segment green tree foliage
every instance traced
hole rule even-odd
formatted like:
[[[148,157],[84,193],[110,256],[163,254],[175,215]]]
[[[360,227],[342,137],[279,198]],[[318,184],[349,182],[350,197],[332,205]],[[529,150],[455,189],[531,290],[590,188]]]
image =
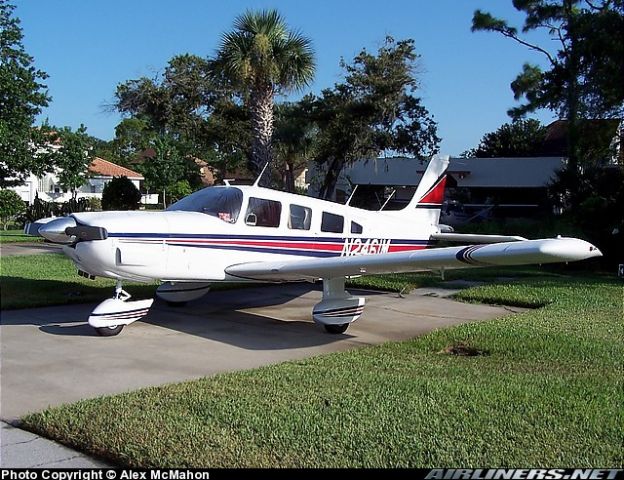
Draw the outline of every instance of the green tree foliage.
[[[221,75],[215,75],[212,66],[212,61],[189,55],[182,55],[171,59],[162,76],[152,79],[143,78],[136,80],[130,80],[118,86],[116,96],[115,109],[128,116],[117,127],[113,147],[126,162],[140,152],[153,151],[156,139],[167,137],[167,144],[176,143],[176,149],[182,155],[189,158],[198,158],[206,161],[216,168],[218,177],[226,179],[228,171],[237,168],[247,160],[251,139],[249,114],[235,94],[228,79]],[[189,169],[188,180],[193,188],[199,186],[197,173]]]
[[[539,121],[532,119],[520,119],[503,125],[494,132],[485,134],[477,147],[462,154],[462,156],[469,157],[487,158],[498,157],[531,157],[540,155],[547,129]]]
[[[102,195],[102,200],[101,205],[103,210],[135,210],[139,208],[141,198],[141,194],[132,182],[125,176],[115,177],[105,185]]]
[[[209,148],[205,149],[203,157],[215,169],[219,182],[229,177],[228,173],[244,167],[249,162],[250,156],[252,135],[250,125],[250,111],[234,99],[230,94],[222,97],[214,103],[212,112],[202,127],[205,139]]]
[[[308,160],[313,157],[316,144],[317,129],[304,108],[305,100],[300,103],[284,103],[276,105],[276,119],[274,139],[274,152],[283,187],[287,192],[295,192],[295,181],[294,174],[295,170],[306,166]]]
[[[558,49],[553,52],[550,48],[531,43],[522,37],[517,28],[510,26],[506,21],[479,10],[474,13],[472,30],[495,31],[524,45],[544,55],[548,62],[549,70],[543,71],[539,66],[527,63],[511,85],[516,100],[524,99],[524,103],[509,110],[510,116],[517,118],[541,108],[552,110],[569,121],[569,152],[570,168],[574,170],[581,159],[577,150],[579,119],[590,118],[621,117],[624,112],[624,18],[624,0],[600,0],[596,1],[572,0],[513,0],[514,7],[525,14],[525,18],[522,33],[544,28],[557,43]]]
[[[162,194],[162,202],[165,208],[167,205],[167,190],[171,188],[175,188],[176,183],[185,179],[191,160],[185,158],[178,148],[176,141],[168,137],[158,137],[154,143],[153,154],[139,167],[145,178],[146,188],[156,190]]]
[[[388,36],[376,55],[363,50],[355,57],[352,64],[341,63],[346,72],[345,81],[337,84],[331,89],[323,90],[321,98],[312,99],[307,98],[302,101],[302,108],[307,109],[318,129],[314,160],[325,166],[326,175],[321,190],[321,198],[328,198],[332,196],[338,177],[344,165],[361,158],[374,157],[386,152],[411,155],[422,160],[437,152],[439,141],[436,124],[416,93],[418,88],[416,73],[418,56],[412,39],[398,41]]]
[[[117,87],[114,107],[120,112],[138,119],[144,124],[125,125],[116,133],[123,138],[129,137],[136,145],[137,141],[136,133],[142,133],[150,130],[158,135],[173,134],[192,136],[197,133],[196,127],[210,112],[217,90],[212,79],[210,61],[190,54],[172,57],[162,75],[153,79],[144,77],[124,82]]]
[[[567,210],[565,215],[571,218],[574,224],[581,228],[585,237],[600,248],[604,256],[604,262],[614,269],[617,264],[624,263],[624,170],[615,166],[605,168],[601,166],[588,166],[575,176],[568,170],[559,171],[557,177],[549,189],[549,194],[554,204],[560,207],[568,207],[567,199],[572,185],[577,188],[580,201],[576,208]]]
[[[32,57],[26,53],[22,43],[23,36],[19,19],[13,16],[14,7],[6,0],[0,0],[0,186],[17,185],[23,183],[24,177],[31,172],[39,174],[52,169],[52,165],[46,161],[45,151],[35,155],[46,140],[45,133],[32,127],[36,117],[50,100],[43,82],[47,77],[46,73],[34,67]]]
[[[288,28],[284,19],[275,9],[274,10],[248,11],[234,21],[234,30],[223,35],[215,64],[216,72],[231,82],[239,91],[249,107],[253,134],[252,138],[251,167],[257,174],[266,163],[272,161],[271,144],[273,132],[273,108],[275,95],[303,88],[312,81],[315,71],[315,61],[310,39]]]
[[[193,190],[187,180],[180,180],[174,184],[169,190],[169,199],[171,204],[191,194]]]
[[[8,224],[16,218],[21,213],[25,211],[25,203],[15,191],[7,189],[0,189],[0,218],[4,230],[6,230]]]
[[[61,142],[61,147],[55,154],[55,163],[58,168],[58,173],[59,183],[66,189],[72,191],[72,198],[75,199],[79,188],[85,184],[89,167],[91,160],[90,149],[91,151],[91,138],[86,133],[86,127],[82,124],[74,133],[68,126],[56,132]]]

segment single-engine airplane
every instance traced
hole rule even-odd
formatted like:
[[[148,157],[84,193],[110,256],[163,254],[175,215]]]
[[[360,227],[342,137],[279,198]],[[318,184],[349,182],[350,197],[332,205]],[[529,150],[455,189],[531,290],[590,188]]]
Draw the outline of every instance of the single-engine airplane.
[[[154,300],[129,301],[130,295],[122,289],[122,281],[162,282],[155,295],[170,303],[184,303],[204,296],[213,282],[278,282],[323,280],[322,300],[313,307],[312,318],[330,333],[342,333],[363,314],[365,299],[350,295],[345,289],[345,277],[386,273],[430,271],[471,267],[519,265],[577,261],[602,255],[595,246],[576,238],[527,239],[515,236],[459,234],[439,223],[449,157],[436,156],[431,159],[411,201],[404,209],[392,211],[370,211],[322,200],[260,187],[258,179],[253,186],[215,186],[202,189],[182,199],[161,212],[121,211],[74,213],[66,217],[44,219],[26,226],[25,232],[63,245],[63,252],[72,259],[81,275],[89,278],[106,277],[117,280],[113,298],[103,301],[91,313],[88,322],[102,336],[116,336],[124,327],[145,316]],[[476,245],[433,248],[439,241],[460,242]]]

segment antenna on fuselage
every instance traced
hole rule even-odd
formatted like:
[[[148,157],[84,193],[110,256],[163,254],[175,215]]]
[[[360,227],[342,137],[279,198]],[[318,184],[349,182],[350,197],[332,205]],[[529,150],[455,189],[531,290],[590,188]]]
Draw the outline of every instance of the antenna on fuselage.
[[[253,187],[257,187],[262,177],[270,163],[270,161],[267,161],[262,170],[256,180],[253,185]]]
[[[348,199],[345,204],[347,206],[349,205],[359,185],[360,184],[356,184],[353,189]]]

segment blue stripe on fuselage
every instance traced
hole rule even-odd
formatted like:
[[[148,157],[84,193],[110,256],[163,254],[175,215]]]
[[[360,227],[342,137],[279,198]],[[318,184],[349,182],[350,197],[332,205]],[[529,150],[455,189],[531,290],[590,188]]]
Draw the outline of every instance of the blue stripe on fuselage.
[[[202,239],[211,240],[220,239],[243,240],[266,240],[281,241],[342,243],[347,239],[351,239],[358,238],[364,241],[372,239],[381,239],[380,237],[361,237],[357,236],[337,237],[306,237],[284,236],[262,235],[240,235],[218,234],[198,234],[176,233],[110,233],[109,231],[108,236],[115,238],[139,238],[144,239],[148,238],[169,239],[173,238],[178,239]],[[428,245],[433,242],[426,240],[402,239],[382,239],[384,240],[390,240],[391,244]]]

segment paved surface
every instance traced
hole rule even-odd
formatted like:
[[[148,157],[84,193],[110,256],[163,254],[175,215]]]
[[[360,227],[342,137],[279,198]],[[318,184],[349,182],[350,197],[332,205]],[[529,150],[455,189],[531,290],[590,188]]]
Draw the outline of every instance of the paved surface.
[[[25,255],[30,254],[53,253],[61,253],[62,246],[48,243],[6,243],[0,245],[0,256]]]
[[[156,301],[148,317],[128,327],[117,337],[99,337],[85,322],[94,305],[77,305],[2,312],[0,331],[1,390],[0,395],[0,419],[13,424],[24,414],[67,402],[230,371],[243,369],[394,340],[408,339],[435,329],[472,321],[486,320],[510,313],[509,308],[460,303],[441,297],[454,291],[435,289],[421,289],[400,298],[395,294],[366,292],[367,303],[364,315],[343,335],[329,335],[311,321],[311,311],[322,295],[317,286],[299,284],[212,292],[202,299],[176,309]],[[52,462],[90,461],[62,447],[54,446],[50,452],[31,458],[31,447],[43,445],[43,440],[33,440],[24,431],[2,428],[2,463],[17,464]]]
[[[47,468],[99,468],[109,466],[101,462],[88,457],[63,446],[22,430],[13,427],[0,421],[0,466],[4,468],[32,468],[36,467]]]

